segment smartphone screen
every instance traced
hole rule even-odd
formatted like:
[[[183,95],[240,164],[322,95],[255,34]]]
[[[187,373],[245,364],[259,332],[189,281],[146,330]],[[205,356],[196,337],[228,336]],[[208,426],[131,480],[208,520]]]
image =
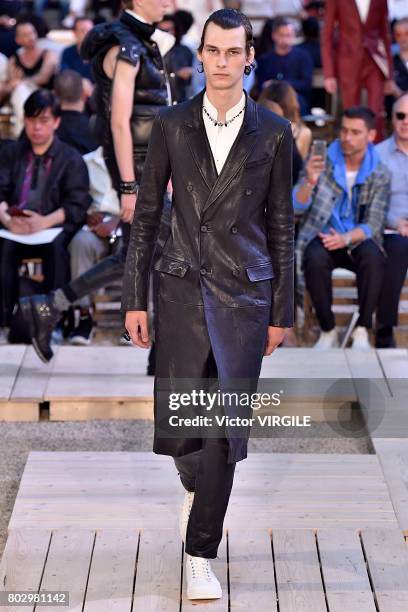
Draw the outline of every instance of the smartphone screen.
[[[326,141],[322,140],[314,140],[312,146],[311,155],[314,156],[318,156],[323,158],[324,163],[326,163],[327,155],[327,145]]]

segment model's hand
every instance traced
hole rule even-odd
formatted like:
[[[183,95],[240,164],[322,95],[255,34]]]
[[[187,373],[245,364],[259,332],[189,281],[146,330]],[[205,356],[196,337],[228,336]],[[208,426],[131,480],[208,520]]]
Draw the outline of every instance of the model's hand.
[[[27,220],[23,217],[11,217],[11,218],[6,227],[10,231],[16,234],[28,234],[32,233],[32,232]]]
[[[269,325],[268,330],[267,342],[265,350],[264,355],[267,356],[271,355],[274,350],[282,343],[285,333],[286,328],[270,326]]]
[[[403,218],[399,220],[397,224],[397,229],[400,235],[405,236],[403,237],[408,237],[408,220]]]
[[[120,206],[121,204],[120,214],[121,220],[127,223],[132,223],[137,199],[137,194],[122,194],[120,198]]]
[[[113,217],[107,221],[103,221],[92,228],[92,230],[98,237],[102,238],[106,238],[112,234],[116,229],[118,225],[119,221],[118,217]]]
[[[400,89],[394,80],[386,80],[384,83],[384,94],[387,95],[393,95],[397,97],[402,93]]]
[[[324,80],[324,85],[326,90],[328,94],[334,95],[337,91],[337,79],[335,78],[327,78],[325,79]]]
[[[126,313],[125,326],[134,344],[142,348],[149,348],[151,345],[148,330],[148,315],[146,311],[129,311]]]
[[[320,231],[319,236],[320,237],[324,247],[330,251],[345,248],[346,246],[346,240],[343,234],[337,233],[332,227],[329,234],[325,234]]]

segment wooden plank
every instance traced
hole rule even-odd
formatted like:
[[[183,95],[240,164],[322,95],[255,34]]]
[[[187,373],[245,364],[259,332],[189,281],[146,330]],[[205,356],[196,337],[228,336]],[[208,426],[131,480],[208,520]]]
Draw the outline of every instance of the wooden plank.
[[[373,587],[380,612],[401,612],[408,609],[408,550],[402,534],[399,530],[362,530],[361,536]]]
[[[182,544],[178,530],[143,530],[140,535],[133,609],[136,612],[152,612],[157,610],[178,612],[180,608],[180,596],[182,552]]]
[[[35,525],[50,528],[81,527],[94,529],[115,528],[177,528],[177,508],[181,501],[183,491],[172,459],[151,453],[105,452],[31,452],[27,461],[10,521],[10,528],[24,527]],[[247,528],[247,516],[257,516],[257,528],[268,529],[272,526],[301,528],[338,527],[342,525],[357,528],[374,526],[397,527],[398,523],[377,455],[327,455],[276,453],[254,453],[237,465],[231,498],[224,524],[225,528]]]
[[[42,363],[32,347],[28,346],[20,366],[10,398],[10,400],[21,401],[25,401],[32,400],[38,403],[43,402],[46,388],[54,367],[55,359],[47,364]],[[60,347],[56,345],[53,349],[55,356],[58,352]]]
[[[279,605],[280,610],[287,612],[313,612],[326,610],[326,605],[314,533],[310,530],[272,529],[272,537]]]
[[[40,414],[39,403],[31,401],[27,402],[23,401],[9,401],[5,402],[0,402],[0,421],[13,422],[33,422],[39,420]]]
[[[314,351],[312,356],[309,348],[282,348],[274,352],[270,357],[263,359],[261,373],[261,377],[268,378],[289,378],[298,379],[300,372],[303,379],[307,379],[311,378],[318,379],[329,378],[336,379],[352,379],[351,374],[343,351],[338,349],[332,349],[325,351]]]
[[[91,347],[61,347],[56,357],[52,376],[47,386],[45,397],[46,401],[61,400],[71,400],[75,398],[80,401],[98,401],[102,398],[112,400],[116,402],[131,399],[153,397],[153,377],[145,376],[146,368],[147,352],[142,349],[123,347],[89,346]]]
[[[48,556],[43,577],[41,583],[41,591],[69,591],[69,606],[63,610],[78,612],[82,609],[87,583],[89,569],[91,561],[95,534],[93,530],[62,530],[53,532]],[[36,606],[36,611],[61,612],[61,606],[40,606]]]
[[[38,592],[40,586],[41,578],[47,555],[51,534],[50,530],[30,529],[23,530],[12,530],[9,532],[3,555],[0,565],[0,591],[29,591]],[[4,608],[4,612],[28,612],[34,610],[34,606],[12,606]]]
[[[26,345],[0,345],[0,401],[5,401],[9,400],[15,381],[17,375],[26,350]]]
[[[85,601],[84,612],[123,612],[131,610],[133,594],[133,586],[136,563],[139,534],[137,530],[120,530],[104,530],[97,532]]]
[[[335,529],[331,530],[319,529],[317,533],[317,539],[323,578],[328,605],[330,612],[377,612],[367,572],[358,532],[357,530]]]
[[[397,518],[400,529],[408,536],[408,440],[397,438],[395,439],[374,439],[373,443],[383,471]]]
[[[182,602],[181,611],[184,612],[194,612],[199,604],[200,609],[213,611],[226,612],[229,610],[228,601],[227,565],[227,540],[225,530],[223,536],[218,549],[217,558],[210,561],[212,569],[220,582],[222,590],[222,598],[214,600],[188,600],[186,595],[187,583],[186,585],[185,566],[185,554],[183,560],[183,571]]]
[[[96,399],[85,401],[79,401],[74,398],[70,400],[57,401],[51,400],[49,412],[49,421],[85,421],[99,419],[140,419],[153,420],[153,399],[140,397],[135,401],[107,401]]]
[[[241,530],[228,529],[228,558],[230,593],[230,610],[255,610],[273,612],[277,611],[277,597],[275,583],[270,531],[266,530],[259,530],[249,528]]]

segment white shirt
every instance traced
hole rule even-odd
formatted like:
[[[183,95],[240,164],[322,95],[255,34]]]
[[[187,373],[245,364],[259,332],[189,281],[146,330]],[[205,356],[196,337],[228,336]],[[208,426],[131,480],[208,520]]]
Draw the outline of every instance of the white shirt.
[[[349,198],[349,202],[351,202],[352,198],[352,189],[355,183],[357,177],[358,171],[346,171],[346,179],[347,181]]]
[[[227,127],[223,126],[216,126],[210,119],[203,110],[203,118],[206,131],[217,170],[218,174],[220,174],[230,151],[236,139],[243,122],[244,116],[244,112],[231,123]],[[237,115],[241,110],[245,108],[246,100],[245,92],[241,98],[237,105],[228,110],[226,114],[226,121],[230,120]],[[205,92],[203,100],[203,105],[214,120],[218,120],[218,114],[217,109],[211,104]]]
[[[371,0],[355,0],[360,15],[361,21],[364,23],[366,21],[368,14]]]

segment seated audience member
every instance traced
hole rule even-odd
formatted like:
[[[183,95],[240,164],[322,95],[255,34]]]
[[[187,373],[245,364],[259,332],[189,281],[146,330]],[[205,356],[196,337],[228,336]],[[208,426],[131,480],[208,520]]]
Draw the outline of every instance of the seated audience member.
[[[83,60],[80,55],[80,50],[82,42],[89,31],[93,28],[94,24],[92,20],[86,17],[78,17],[74,23],[73,31],[75,36],[75,44],[67,48],[62,52],[60,66],[60,71],[73,70],[80,74],[84,81],[84,90],[88,97],[91,95],[93,87],[93,78],[90,63]]]
[[[10,100],[16,119],[14,130],[14,135],[19,137],[23,122],[23,106],[25,101],[32,92],[39,87],[48,89],[52,89],[57,66],[57,57],[54,52],[47,50],[42,50],[38,44],[38,34],[33,24],[27,18],[23,17],[17,21],[15,32],[15,39],[20,48],[15,54],[10,57],[8,67],[8,75],[7,92],[10,96]]]
[[[396,96],[400,96],[403,93],[408,91],[408,16],[395,23],[394,28],[394,33],[395,39],[399,46],[399,52],[393,56],[394,74],[394,79],[396,86],[395,92]]]
[[[274,45],[274,49],[265,55],[261,56],[258,60],[258,66],[256,72],[257,83],[260,91],[261,91],[265,83],[271,80],[285,80],[294,88],[298,96],[302,116],[309,111],[309,103],[311,92],[313,72],[313,63],[309,54],[295,46],[295,31],[294,26],[290,20],[282,17],[277,17],[274,21],[272,31],[272,38]]]
[[[18,269],[23,258],[30,257],[41,257],[45,284],[48,290],[57,288],[65,283],[69,274],[67,246],[75,233],[84,223],[90,203],[88,174],[85,163],[79,153],[59,140],[55,133],[59,125],[58,108],[55,96],[50,92],[38,89],[27,100],[24,106],[24,135],[12,147],[8,147],[0,165],[0,224],[10,232],[23,238],[49,228],[61,227],[62,231],[49,243],[34,245],[20,243],[11,238],[0,239],[0,327],[9,327],[12,311],[18,297]]]
[[[332,269],[340,267],[355,271],[357,278],[359,320],[353,334],[353,348],[365,350],[370,348],[367,330],[372,327],[372,316],[376,308],[383,280],[385,265],[383,242],[383,233],[390,192],[390,179],[388,170],[382,163],[373,143],[376,136],[375,115],[370,109],[363,107],[353,107],[343,112],[341,124],[340,137],[329,146],[326,165],[321,157],[313,156],[307,161],[305,175],[294,189],[294,205],[296,210],[306,210],[301,222],[296,248],[298,292],[302,295],[305,282],[310,295],[321,330],[321,335],[315,347],[321,349],[338,346],[338,339],[332,307]]]
[[[165,56],[165,61],[168,73],[175,76],[174,90],[173,99],[178,102],[182,102],[188,99],[188,87],[191,82],[194,56],[191,50],[187,46],[180,44],[181,36],[181,32],[176,18],[172,15],[165,15],[159,25],[160,28],[172,34],[176,39],[175,44]]]
[[[391,137],[379,144],[376,148],[382,161],[389,170],[391,177],[391,188],[390,205],[386,220],[386,232],[384,238],[384,245],[387,255],[384,279],[380,295],[377,312],[376,348],[392,348],[396,346],[392,327],[398,325],[398,308],[401,291],[407,274],[408,262],[408,94],[405,94],[396,101],[393,108],[392,117],[394,132]]]
[[[71,269],[71,279],[75,280],[90,269],[95,264],[109,254],[111,250],[118,248],[118,243],[115,239],[115,232],[119,222],[119,204],[117,193],[113,188],[110,177],[104,160],[102,146],[96,150],[84,156],[84,160],[87,166],[90,180],[90,192],[92,203],[88,213],[86,225],[76,233],[69,246]],[[70,343],[76,345],[89,345],[92,337],[93,325],[90,296],[86,295],[74,304],[79,308],[79,316],[78,323],[70,336]]]
[[[264,100],[274,101],[282,108],[284,117],[288,119],[291,123],[292,131],[296,146],[303,160],[307,158],[312,140],[312,131],[301,121],[299,103],[295,91],[291,85],[284,81],[273,81],[263,89],[258,99],[258,103]]]
[[[322,68],[322,63],[320,45],[320,27],[318,19],[314,17],[309,17],[302,21],[302,30],[304,41],[297,46],[298,49],[301,49],[308,53],[312,59],[314,68]]]
[[[89,118],[84,112],[86,97],[83,88],[83,82],[81,76],[76,72],[72,70],[65,70],[55,77],[55,92],[58,98],[60,106],[60,123],[57,132],[58,137],[62,141],[78,150],[83,155],[96,149],[97,145],[90,131]]]

